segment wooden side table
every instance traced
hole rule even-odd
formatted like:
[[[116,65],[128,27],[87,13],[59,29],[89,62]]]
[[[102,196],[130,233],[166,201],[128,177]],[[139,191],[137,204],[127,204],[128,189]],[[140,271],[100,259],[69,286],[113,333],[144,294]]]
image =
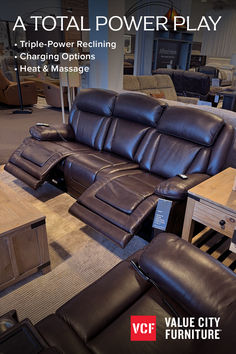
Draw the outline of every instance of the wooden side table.
[[[231,238],[232,242],[231,251],[236,252],[236,192],[233,188],[236,175],[236,169],[228,168],[227,169],[212,177],[189,190],[185,216],[182,237],[184,240],[191,242],[193,236],[194,220],[221,233]]]
[[[0,181],[0,259],[0,291],[26,277],[41,270],[44,273],[50,271],[50,263],[46,230],[45,217],[35,208],[29,203],[21,199],[16,192]]]

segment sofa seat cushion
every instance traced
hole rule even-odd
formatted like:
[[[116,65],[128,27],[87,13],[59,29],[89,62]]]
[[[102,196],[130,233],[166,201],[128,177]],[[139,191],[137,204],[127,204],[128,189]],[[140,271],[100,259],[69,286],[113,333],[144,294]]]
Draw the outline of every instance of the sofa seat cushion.
[[[96,197],[104,202],[109,205],[127,214],[131,214],[138,205],[144,200],[153,194],[153,185],[142,179],[143,172],[142,174],[123,176],[112,180],[107,183],[96,193]],[[159,181],[156,177],[154,185],[156,186]]]
[[[66,180],[72,180],[79,183],[85,187],[89,187],[95,180],[98,173],[106,169],[114,167],[115,169],[124,168],[129,162],[129,161],[117,155],[104,152],[96,152],[95,151],[91,152],[78,154],[71,156],[66,159],[65,164],[64,171]],[[132,164],[134,169],[138,164]]]
[[[110,175],[110,179],[106,178],[98,180],[83,193],[75,204],[71,207],[70,212],[78,217],[89,225],[94,226],[94,220],[96,217],[96,228],[121,246],[124,247],[140,226],[144,219],[150,214],[157,204],[158,196],[154,194],[155,188],[163,179],[138,169],[139,170],[121,171],[116,174]],[[123,237],[120,239],[116,234],[117,229],[121,230]],[[109,223],[111,225],[110,236],[107,231]],[[85,216],[85,207],[89,213]],[[119,184],[119,194],[116,189]],[[131,235],[128,238],[127,233]],[[115,227],[113,233],[113,227]]]
[[[47,149],[46,148],[41,150],[40,154],[34,152],[36,151],[30,146],[26,146],[24,150],[22,151],[21,156],[25,159],[35,164],[40,167],[43,167],[47,161],[51,158],[53,158],[54,154],[53,152]]]
[[[88,151],[92,152],[97,151],[84,144],[76,142],[67,142],[60,140],[62,141],[59,141],[55,142],[55,144],[64,148],[71,151],[72,152],[84,152],[84,151],[88,152]]]
[[[108,354],[112,353],[116,354],[125,353],[143,353],[168,354],[179,353],[184,354],[197,353],[193,351],[195,342],[188,340],[172,340],[170,339],[166,340],[165,335],[165,331],[167,327],[165,322],[165,318],[173,317],[173,313],[167,308],[165,306],[157,290],[158,289],[152,288],[148,290],[138,299],[106,327],[101,333],[90,340],[87,344],[92,351],[96,353]],[[156,341],[130,341],[130,323],[132,315],[139,316],[156,316],[156,326],[157,330],[156,335]],[[187,313],[181,313],[178,308],[177,312],[187,317]],[[175,310],[177,306],[173,306]]]

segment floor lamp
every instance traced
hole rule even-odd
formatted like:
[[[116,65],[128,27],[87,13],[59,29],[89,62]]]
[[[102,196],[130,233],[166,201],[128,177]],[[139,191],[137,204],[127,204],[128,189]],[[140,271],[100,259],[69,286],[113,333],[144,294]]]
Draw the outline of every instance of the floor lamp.
[[[9,23],[8,21],[6,22],[7,26],[7,33],[9,45],[10,50],[13,52],[14,60],[14,67],[16,74],[16,78],[17,82],[18,92],[20,104],[20,109],[15,110],[14,109],[13,114],[32,114],[32,109],[28,109],[24,108],[23,101],[21,86],[20,82],[19,69],[18,65],[16,52],[17,52],[15,44],[14,47],[12,45],[10,32]],[[50,9],[52,7],[43,7],[45,8],[40,8],[33,11],[28,14],[24,20],[24,21],[32,14],[36,12],[41,11],[46,9]],[[58,9],[65,10],[70,13],[72,12],[72,9],[70,8],[53,7],[53,9],[58,8]]]

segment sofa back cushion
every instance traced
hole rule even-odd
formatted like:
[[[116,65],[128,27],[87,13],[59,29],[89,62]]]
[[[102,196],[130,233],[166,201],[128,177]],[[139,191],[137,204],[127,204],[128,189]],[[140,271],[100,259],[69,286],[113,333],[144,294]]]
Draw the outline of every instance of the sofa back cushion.
[[[170,135],[193,142],[201,145],[208,146],[212,146],[215,140],[223,126],[225,122],[221,118],[211,113],[205,111],[201,111],[187,107],[176,107],[172,106],[167,108],[164,113],[161,119],[159,120],[157,128],[159,132]]]
[[[78,142],[82,143],[99,150],[102,150],[105,140],[109,126],[111,122],[111,116],[113,112],[116,97],[116,93],[112,91],[95,89],[90,89],[86,90],[82,90],[76,98],[71,111],[70,115],[69,122],[73,129],[75,134],[75,138]]]
[[[104,147],[105,150],[115,153],[132,160],[137,160],[135,156],[139,146],[146,135],[152,128],[150,127],[156,127],[161,116],[166,106],[162,101],[156,100],[150,97],[133,93],[124,93],[117,96],[117,97],[114,109],[114,116],[112,120]]]
[[[210,80],[209,76],[198,72],[194,72],[181,70],[170,69],[162,68],[163,69],[158,69],[154,72],[155,76],[162,76],[165,74],[170,76],[174,85],[177,95],[183,96],[198,97],[205,97],[208,93],[210,89]]]
[[[207,75],[202,73],[185,71],[183,75],[183,81],[185,92],[187,96],[193,94],[198,94],[203,96],[207,95],[210,90],[210,77]]]
[[[113,91],[101,89],[84,89],[86,90],[81,90],[80,94],[76,97],[75,104],[78,110],[79,110],[92,113],[103,116],[110,116],[112,115],[115,103],[115,98],[116,100],[117,93]]]
[[[138,79],[137,76],[131,75],[124,75],[123,80],[123,86],[124,90],[133,91],[139,91],[140,89],[140,84]]]
[[[104,150],[112,152],[129,159],[133,160],[138,147],[145,135],[151,128],[146,125],[144,125],[123,119],[119,118],[113,118],[108,133],[106,141],[104,146]]]
[[[125,75],[124,77],[123,84],[123,88],[126,90],[136,91],[140,91],[149,95],[154,94],[158,94],[163,93],[166,99],[177,101],[177,97],[175,88],[171,79],[168,75],[158,75],[150,76],[152,75],[146,76],[145,75],[139,76]]]
[[[169,178],[181,173],[185,174],[192,173],[205,173],[216,174],[222,165],[222,158],[215,159],[214,169],[213,173],[213,169],[209,171],[208,166],[212,158],[211,155],[218,143],[217,139],[224,125],[223,120],[215,115],[201,112],[187,107],[168,107],[159,120],[156,133],[151,136],[147,144],[140,161],[140,167],[165,178]]]
[[[148,96],[142,95],[135,93],[123,93],[119,95],[118,94],[114,108],[114,116],[120,118],[142,124],[150,126],[156,127],[159,120],[163,112],[167,106],[165,103],[160,100],[156,100]]]
[[[172,83],[173,84],[177,95],[183,96],[184,92],[183,77],[183,70],[179,70],[164,68],[159,68],[161,69],[157,69],[153,74],[158,78],[160,76],[167,75],[171,79]],[[175,100],[177,100],[176,98]]]
[[[174,86],[173,82],[170,76],[166,75],[154,75],[153,78],[155,79],[156,83],[156,87],[162,91],[165,95],[165,98],[170,100],[177,101],[177,97],[176,90]]]

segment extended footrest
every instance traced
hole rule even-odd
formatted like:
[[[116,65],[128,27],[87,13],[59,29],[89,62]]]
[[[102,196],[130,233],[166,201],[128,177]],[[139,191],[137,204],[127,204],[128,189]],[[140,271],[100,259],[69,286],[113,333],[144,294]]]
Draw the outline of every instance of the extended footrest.
[[[154,193],[156,179],[151,185],[151,178],[147,180],[147,176],[141,170],[132,170],[125,173],[117,174],[116,177],[110,175],[110,179],[97,181],[91,186],[81,195],[76,203],[68,210],[74,215],[96,230],[102,233],[123,248],[138,231],[144,221],[156,206],[159,197]]]
[[[21,180],[32,188],[36,189],[48,178],[49,174],[54,167],[63,159],[73,153],[72,151],[65,148],[52,142],[44,141],[38,141],[31,138],[27,138],[20,146],[11,156],[8,163],[5,166],[5,170]]]
[[[133,235],[127,232],[112,224],[99,215],[92,212],[88,209],[82,205],[77,202],[73,204],[69,210],[69,212],[73,215],[77,217],[85,223],[93,228],[99,232],[100,232],[116,243],[122,248],[124,248],[131,239]]]

